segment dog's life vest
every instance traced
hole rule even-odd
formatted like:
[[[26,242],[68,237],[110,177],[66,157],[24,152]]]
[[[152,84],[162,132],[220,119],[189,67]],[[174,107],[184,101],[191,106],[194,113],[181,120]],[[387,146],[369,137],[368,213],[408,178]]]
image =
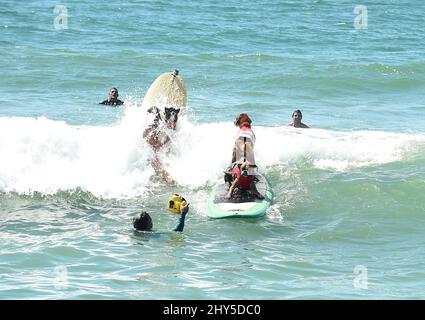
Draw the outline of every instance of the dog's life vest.
[[[244,138],[249,139],[252,143],[254,146],[256,138],[254,133],[251,128],[251,125],[247,122],[245,122],[240,125],[240,129],[237,134],[235,140],[242,138]]]
[[[254,133],[251,128],[251,125],[247,122],[245,122],[240,125],[240,128],[236,136],[235,144],[236,152],[236,158],[235,158],[238,163],[242,163],[246,161],[251,162],[249,163],[255,164],[254,150],[253,150],[256,138]],[[253,168],[248,168],[249,175],[255,175],[257,170]]]
[[[250,175],[243,175],[240,169],[240,165],[235,165],[231,172],[231,173],[233,180],[239,179],[239,189],[243,190],[247,190],[250,189],[251,183],[254,181],[255,177],[256,176]]]

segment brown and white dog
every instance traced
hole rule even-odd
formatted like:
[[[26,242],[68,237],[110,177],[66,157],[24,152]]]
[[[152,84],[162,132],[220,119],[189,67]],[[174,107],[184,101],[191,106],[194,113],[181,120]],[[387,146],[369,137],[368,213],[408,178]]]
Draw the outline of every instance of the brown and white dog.
[[[232,154],[232,164],[225,173],[225,181],[229,183],[230,186],[228,192],[225,197],[227,200],[231,198],[235,189],[248,190],[258,199],[262,199],[264,198],[258,191],[255,184],[257,180],[255,174],[249,172],[251,168],[258,168],[255,164],[254,149],[255,139],[255,135],[251,128],[252,119],[245,113],[241,113],[234,121],[235,126],[239,127]]]

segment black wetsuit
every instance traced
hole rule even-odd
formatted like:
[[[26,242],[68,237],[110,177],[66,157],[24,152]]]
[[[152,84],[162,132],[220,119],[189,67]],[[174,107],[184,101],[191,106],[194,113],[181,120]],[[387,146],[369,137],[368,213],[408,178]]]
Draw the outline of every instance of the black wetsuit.
[[[124,104],[124,102],[118,99],[114,101],[110,101],[107,99],[103,101],[98,104],[108,105],[115,106]]]

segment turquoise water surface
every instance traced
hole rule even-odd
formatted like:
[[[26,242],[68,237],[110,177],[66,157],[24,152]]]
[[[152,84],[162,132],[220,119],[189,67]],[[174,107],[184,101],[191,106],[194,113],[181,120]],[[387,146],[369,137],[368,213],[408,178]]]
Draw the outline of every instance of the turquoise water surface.
[[[269,1],[265,3],[241,1],[91,1],[26,1],[1,0],[0,19],[0,97],[0,299],[425,299],[424,211],[425,171],[425,63],[424,54],[425,3],[419,0],[354,2],[350,1]],[[255,148],[257,164],[272,185],[276,199],[265,218],[254,220],[210,220],[206,213],[206,203],[210,190],[222,180],[222,171],[230,160],[234,134],[233,118],[242,111],[250,114],[257,139]],[[172,188],[156,178],[150,164],[153,152],[142,138],[147,112],[140,107],[145,93],[158,74],[179,68],[188,92],[188,115],[181,118],[169,149],[160,156],[178,185]],[[164,209],[166,201],[174,191],[183,195],[192,203],[183,234],[171,232],[178,218]],[[152,214],[156,234],[136,234],[132,228],[132,218],[144,209]],[[125,107],[112,108],[99,105],[113,86],[118,88]],[[293,109],[303,110],[303,121],[313,128],[307,130],[288,128]],[[356,5],[367,6],[367,28],[355,29]],[[66,12],[66,29],[60,29],[55,20]],[[64,5],[67,11],[53,12],[56,5]]]

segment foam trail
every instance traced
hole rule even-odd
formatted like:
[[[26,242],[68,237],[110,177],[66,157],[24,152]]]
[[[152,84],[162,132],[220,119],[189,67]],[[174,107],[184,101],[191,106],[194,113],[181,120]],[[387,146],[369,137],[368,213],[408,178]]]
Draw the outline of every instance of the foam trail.
[[[288,127],[281,127],[269,128],[264,127],[257,130],[257,139],[256,152],[258,156],[257,162],[267,166],[282,163],[290,163],[302,159],[310,162],[312,166],[322,169],[328,169],[342,171],[366,166],[383,164],[402,160],[425,144],[425,134],[411,134],[376,131],[363,131],[341,132],[319,129],[296,129]]]
[[[255,147],[256,160],[261,172],[270,167],[283,164],[288,165],[301,161],[317,168],[339,171],[344,171],[367,166],[383,164],[402,160],[425,146],[425,134],[409,134],[373,131],[340,132],[318,129],[296,129],[285,126],[281,127],[263,127],[257,126],[253,128],[256,133],[257,141]],[[182,119],[183,123],[174,137],[174,142],[170,154],[164,155],[170,173],[180,183],[194,188],[199,187],[207,183],[213,183],[222,178],[222,170],[229,164],[236,130],[232,123],[217,123],[194,125]]]
[[[44,118],[0,118],[0,191],[7,192],[29,193],[35,191],[51,194],[61,190],[69,190],[80,188],[100,197],[110,198],[133,197],[146,194],[151,189],[154,172],[150,164],[153,152],[142,137],[143,129],[150,119],[143,108],[127,107],[124,116],[117,124],[110,126],[72,126],[60,121],[55,121]],[[290,165],[299,161],[320,169],[343,171],[366,166],[383,164],[401,160],[423,149],[425,138],[424,134],[409,134],[373,131],[340,132],[317,129],[300,130],[284,126],[278,127],[268,127],[254,126],[257,138],[255,149],[257,163],[261,171],[267,171],[268,167],[282,164]],[[159,155],[172,177],[178,181],[179,185],[194,189],[217,183],[222,177],[222,170],[229,164],[236,130],[231,122],[195,124],[182,117],[179,121],[177,131],[169,132],[173,143]]]

